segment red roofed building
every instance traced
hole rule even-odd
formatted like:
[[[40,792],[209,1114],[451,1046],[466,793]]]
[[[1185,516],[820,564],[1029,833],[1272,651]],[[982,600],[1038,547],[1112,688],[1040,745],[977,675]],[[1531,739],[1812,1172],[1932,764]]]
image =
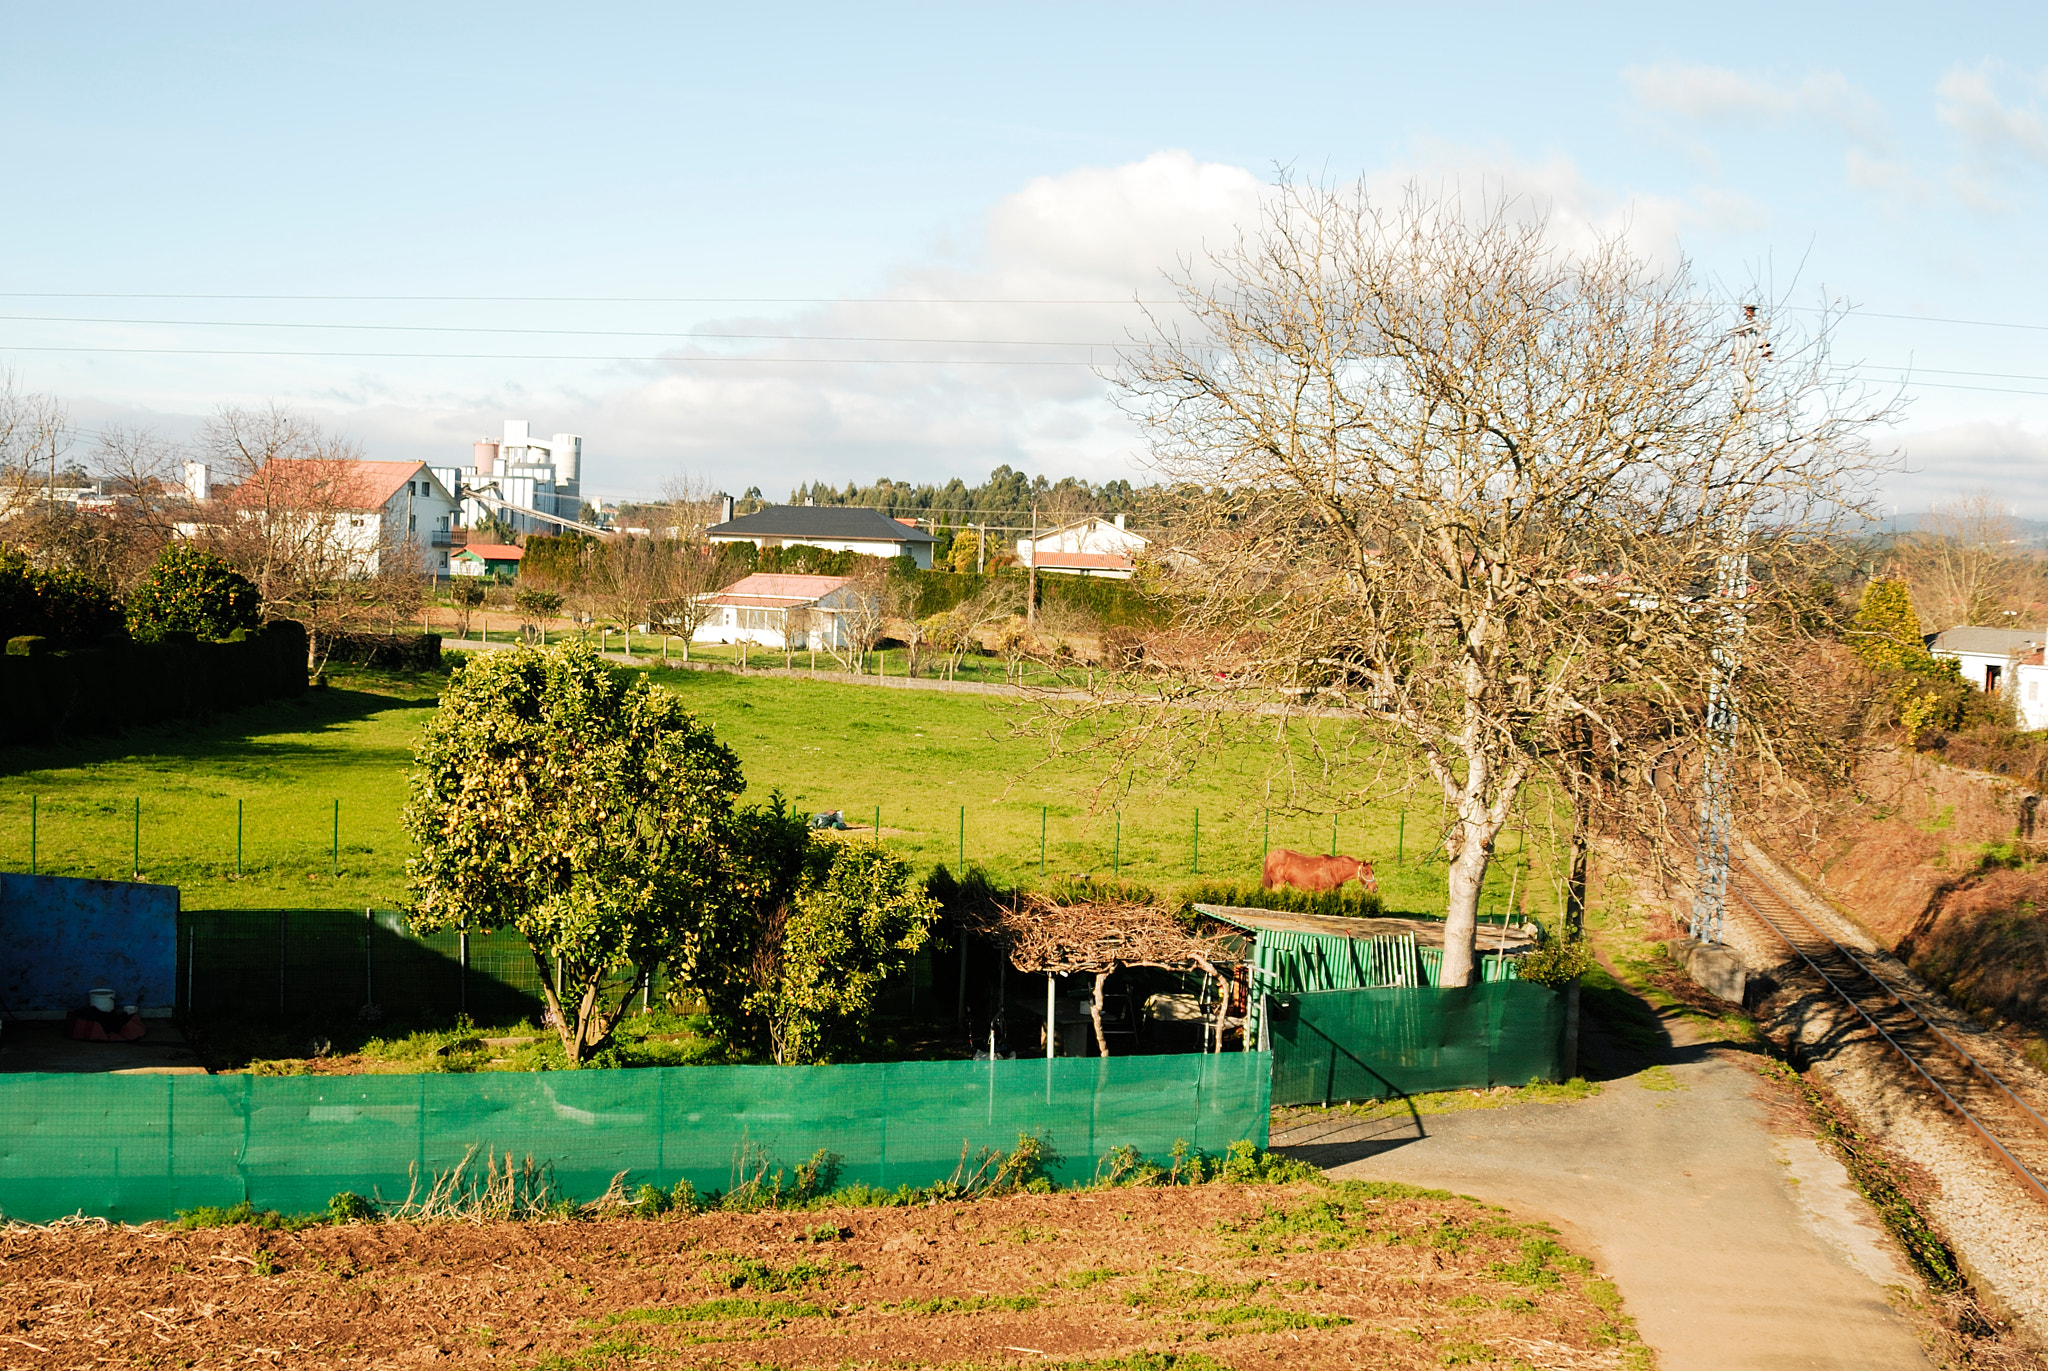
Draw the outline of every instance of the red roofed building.
[[[1045,572],[1127,579],[1135,574],[1135,557],[1149,544],[1147,539],[1125,528],[1124,515],[1118,514],[1112,520],[1094,516],[1017,541],[1017,552],[1020,564]]]
[[[859,602],[850,577],[765,573],[749,575],[706,598],[712,609],[692,636],[694,641],[722,643],[748,642],[770,648],[827,648],[843,646],[847,637],[841,616]]]
[[[512,545],[472,542],[450,556],[450,574],[458,576],[516,575],[523,555],[523,549]]]
[[[220,492],[215,503],[271,528],[287,524],[297,536],[317,537],[332,544],[360,575],[377,575],[387,557],[410,544],[420,569],[428,574],[448,575],[452,522],[458,507],[455,497],[423,462],[272,459],[240,484]]]

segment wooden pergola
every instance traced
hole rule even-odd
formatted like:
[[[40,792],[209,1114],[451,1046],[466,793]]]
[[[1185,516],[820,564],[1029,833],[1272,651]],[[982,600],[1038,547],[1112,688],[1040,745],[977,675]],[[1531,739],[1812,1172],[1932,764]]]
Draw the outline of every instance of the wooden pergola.
[[[1054,976],[1092,975],[1091,1020],[1099,1053],[1109,1056],[1102,1021],[1105,982],[1112,973],[1125,967],[1149,967],[1180,971],[1201,970],[1225,987],[1229,982],[1217,966],[1243,961],[1226,940],[1188,932],[1166,910],[1147,904],[1112,899],[1060,904],[1034,892],[1021,892],[1008,902],[984,909],[972,923],[973,930],[996,945],[1012,966],[1024,973],[1042,973],[1048,977],[1047,1054],[1052,1055]],[[1226,990],[1218,1014],[1216,1043],[1220,1050],[1222,1022],[1230,1000]]]

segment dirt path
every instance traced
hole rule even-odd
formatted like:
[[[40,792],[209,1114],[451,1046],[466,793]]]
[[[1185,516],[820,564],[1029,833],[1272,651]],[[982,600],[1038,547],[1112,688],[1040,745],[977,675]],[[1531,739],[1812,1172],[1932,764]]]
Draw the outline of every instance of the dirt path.
[[[1618,1285],[1662,1371],[1810,1368],[1908,1368],[1929,1366],[1913,1327],[1887,1304],[1886,1285],[1913,1286],[1910,1274],[1837,1160],[1794,1129],[1772,1129],[1757,1074],[1743,1052],[1695,1043],[1668,1050],[1661,1069],[1609,1081],[1601,1095],[1586,1102],[1343,1124],[1339,1116],[1275,1136],[1272,1145],[1346,1178],[1391,1179],[1466,1193],[1557,1224]]]

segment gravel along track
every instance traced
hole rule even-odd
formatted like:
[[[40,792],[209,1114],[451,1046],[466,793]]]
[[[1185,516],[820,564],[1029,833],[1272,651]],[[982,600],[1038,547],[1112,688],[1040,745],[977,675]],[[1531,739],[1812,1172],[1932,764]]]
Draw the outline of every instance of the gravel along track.
[[[2019,1323],[2032,1341],[2048,1347],[2048,1082],[2000,1041],[1929,988],[1752,848],[1731,864],[1729,939],[1755,966],[1771,968],[1784,989],[1765,1006],[1768,1026],[1793,1038],[1864,1129],[1918,1166],[1936,1184],[1925,1210],[1981,1293]]]

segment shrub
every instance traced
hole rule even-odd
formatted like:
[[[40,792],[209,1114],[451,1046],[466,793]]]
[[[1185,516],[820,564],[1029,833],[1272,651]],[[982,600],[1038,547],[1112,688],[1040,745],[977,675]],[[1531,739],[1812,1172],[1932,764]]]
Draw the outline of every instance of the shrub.
[[[254,630],[261,625],[261,597],[256,587],[219,556],[189,545],[169,546],[129,597],[127,616],[130,634],[141,641],[157,641],[169,632],[191,633],[202,639],[224,640],[238,630]]]
[[[1589,944],[1581,937],[1548,939],[1535,949],[1521,956],[1517,964],[1517,973],[1520,979],[1555,987],[1567,986],[1592,969],[1594,961]]]
[[[76,572],[34,568],[23,555],[12,551],[0,553],[0,641],[31,635],[59,640],[82,641],[120,636],[126,623],[119,604],[105,587]]]

